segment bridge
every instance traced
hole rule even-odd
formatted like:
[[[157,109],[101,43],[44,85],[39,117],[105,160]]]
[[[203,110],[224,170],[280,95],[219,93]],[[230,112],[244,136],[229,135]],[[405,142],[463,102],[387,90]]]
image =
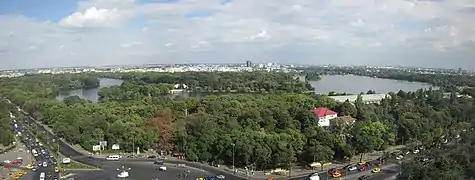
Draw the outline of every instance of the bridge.
[[[374,104],[379,104],[381,100],[387,97],[391,97],[388,94],[385,93],[381,94],[361,94],[363,102],[367,104],[371,104],[376,103]],[[358,96],[359,95],[346,95],[342,96],[328,96],[338,102],[344,102],[348,100],[349,102],[354,103],[356,100]]]

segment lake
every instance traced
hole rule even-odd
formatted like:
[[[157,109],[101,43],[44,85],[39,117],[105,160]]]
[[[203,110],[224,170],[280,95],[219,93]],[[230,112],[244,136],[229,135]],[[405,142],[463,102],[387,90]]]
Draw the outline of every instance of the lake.
[[[352,94],[358,94],[362,92],[366,93],[369,90],[373,90],[378,93],[396,92],[400,90],[409,91],[414,91],[423,88],[428,88],[432,87],[430,84],[424,83],[403,81],[386,79],[374,78],[362,76],[345,75],[347,76],[339,75],[333,76],[322,76],[321,81],[308,81],[314,87],[317,94],[327,94],[332,91],[335,92],[340,93],[344,92]],[[93,102],[98,102],[99,97],[97,92],[102,88],[117,85],[121,85],[123,81],[118,79],[100,78],[100,87],[92,89],[77,89],[62,93],[55,99],[61,100],[69,96],[78,96],[82,98],[87,99]],[[200,93],[196,94],[192,93],[183,93],[172,96],[182,96],[183,98],[192,97],[199,97],[211,94],[215,95],[230,94],[228,93]]]
[[[408,91],[414,91],[423,88],[429,89],[430,87],[437,88],[425,83],[404,81],[387,79],[375,78],[363,76],[347,75],[334,75],[330,76],[322,76],[320,81],[308,81],[314,87],[317,94],[327,94],[332,91],[335,92],[340,93],[344,92],[352,94],[358,94],[362,92],[365,93],[369,90],[373,90],[377,93],[399,92],[399,90]]]
[[[85,99],[89,100],[95,103],[98,102],[99,97],[98,93],[101,88],[108,87],[116,85],[121,85],[123,81],[118,79],[103,78],[99,78],[100,82],[100,84],[98,88],[88,89],[76,89],[68,91],[62,92],[55,98],[58,100],[62,100],[67,97],[72,96],[78,96]]]

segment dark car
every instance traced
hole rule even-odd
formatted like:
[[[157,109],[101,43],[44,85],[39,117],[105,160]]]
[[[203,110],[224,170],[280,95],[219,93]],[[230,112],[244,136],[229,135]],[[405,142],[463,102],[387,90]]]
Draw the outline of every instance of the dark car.
[[[151,159],[155,159],[157,157],[154,155],[149,155],[151,156],[147,156],[147,158]]]
[[[165,163],[161,160],[157,160],[153,163],[156,165],[162,165]]]
[[[360,180],[364,180],[369,179],[369,176],[365,175],[362,176],[357,179]]]

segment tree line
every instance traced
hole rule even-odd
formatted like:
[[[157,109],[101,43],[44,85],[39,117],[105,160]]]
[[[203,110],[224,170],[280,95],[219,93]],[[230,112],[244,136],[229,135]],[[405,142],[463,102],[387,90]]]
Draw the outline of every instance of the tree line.
[[[145,94],[136,98],[120,98],[94,103],[72,96],[62,102],[54,99],[54,90],[60,87],[44,75],[19,77],[0,80],[0,93],[22,107],[38,120],[52,128],[54,132],[71,143],[80,145],[89,150],[100,141],[105,140],[112,144],[120,144],[124,151],[133,152],[133,146],[143,149],[154,149],[170,154],[174,152],[186,153],[186,160],[212,163],[229,164],[233,162],[233,148],[235,165],[239,167],[247,166],[256,169],[288,168],[295,165],[307,165],[312,162],[326,162],[336,159],[345,161],[355,158],[361,159],[363,154],[397,145],[405,145],[409,147],[423,146],[428,149],[440,147],[442,142],[447,139],[452,139],[468,128],[469,121],[475,118],[475,106],[471,99],[457,97],[454,93],[448,98],[444,98],[442,91],[429,89],[412,92],[399,91],[382,100],[380,104],[364,104],[360,96],[356,102],[336,102],[327,96],[299,94],[291,89],[287,92],[273,93],[230,94],[219,96],[211,95],[200,98],[172,98],[168,96],[150,95],[146,94],[160,90],[141,89],[141,85],[150,85],[171,84],[176,82],[158,80],[165,75],[157,72],[156,80],[145,82],[144,78],[154,73],[125,73],[119,76],[129,82],[122,85],[131,93]],[[325,107],[337,112],[341,117],[331,121],[330,127],[319,127],[317,118],[309,111],[316,107]],[[107,92],[109,97],[122,97],[121,90]],[[229,72],[228,77],[242,77],[242,72]],[[275,73],[268,73],[266,77],[275,76]]]
[[[472,118],[471,126],[470,124],[471,131],[465,131],[460,134],[460,138],[456,141],[452,142],[444,148],[438,149],[434,149],[424,152],[414,159],[402,163],[402,171],[397,178],[399,180],[413,179],[424,180],[431,180],[458,179],[462,180],[475,178],[475,155],[473,152],[475,149],[475,135],[473,132],[475,122]]]
[[[149,84],[169,84],[173,85],[178,84],[180,85],[185,84],[189,91],[198,92],[238,92],[245,93],[250,92],[273,93],[280,93],[284,92],[293,93],[303,93],[313,89],[310,84],[299,80],[294,74],[279,72],[255,71],[249,72],[246,71],[242,72],[180,72],[170,73],[164,72],[156,73],[158,72],[141,73],[137,72],[123,73],[98,73],[97,76],[121,79],[125,81],[131,81],[142,85]]]
[[[324,75],[347,75],[349,74],[363,76],[380,78],[398,80],[408,81],[413,82],[421,82],[426,83],[443,88],[445,88],[449,90],[453,90],[457,87],[475,87],[475,77],[470,74],[447,73],[445,72],[430,71],[430,72],[414,70],[398,69],[388,69],[384,68],[374,69],[369,69],[361,67],[349,68],[351,67],[308,67],[306,68],[300,68],[297,70],[308,71],[312,71],[317,74]]]
[[[11,122],[10,113],[11,106],[9,104],[5,99],[1,98],[0,99],[0,144],[4,146],[7,146],[14,142],[14,136],[12,130]]]

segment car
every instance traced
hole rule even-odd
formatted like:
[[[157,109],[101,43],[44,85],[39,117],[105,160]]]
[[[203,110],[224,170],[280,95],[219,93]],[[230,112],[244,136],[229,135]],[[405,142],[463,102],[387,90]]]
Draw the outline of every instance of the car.
[[[155,163],[153,164],[158,165],[162,165],[165,163],[161,160],[157,160],[153,162]]]
[[[218,179],[225,179],[225,176],[223,175],[219,175],[215,177]]]
[[[22,175],[26,175],[28,173],[25,171],[21,170],[17,172],[19,173],[18,174]]]
[[[366,161],[361,161],[357,164],[360,165],[365,165],[366,163]]]
[[[399,155],[395,157],[397,158],[395,159],[400,160],[404,158],[404,156],[403,155]]]
[[[362,172],[362,171],[366,171],[366,166],[359,166],[358,170]]]
[[[379,168],[374,168],[372,171],[372,173],[377,173],[381,171],[381,169]]]
[[[332,174],[332,177],[335,178],[341,177],[341,173],[340,172],[336,172]]]
[[[18,174],[13,174],[9,177],[11,177],[11,179],[18,179],[22,176]]]
[[[356,166],[348,166],[347,170],[350,171],[354,171],[358,169]]]
[[[57,167],[55,167],[54,170],[57,174],[59,172],[59,168]]]
[[[24,167],[31,170],[32,168],[33,170],[33,166],[30,164],[28,164]]]
[[[167,167],[163,166],[161,166],[157,169],[160,171],[166,171],[167,169]]]
[[[421,151],[417,149],[413,151],[413,154],[416,154],[420,152]]]
[[[125,171],[122,172],[117,175],[118,178],[125,178],[129,177],[129,173]]]
[[[360,180],[364,180],[369,179],[369,176],[365,175],[361,176],[357,179]]]
[[[42,165],[43,167],[47,167],[48,165],[48,163],[47,162],[43,162]]]
[[[52,176],[52,173],[51,172],[47,172],[47,176],[50,177]]]
[[[332,177],[337,178],[335,177],[340,177],[341,175],[341,171],[338,169],[332,168],[334,169],[329,170],[328,172]]]

